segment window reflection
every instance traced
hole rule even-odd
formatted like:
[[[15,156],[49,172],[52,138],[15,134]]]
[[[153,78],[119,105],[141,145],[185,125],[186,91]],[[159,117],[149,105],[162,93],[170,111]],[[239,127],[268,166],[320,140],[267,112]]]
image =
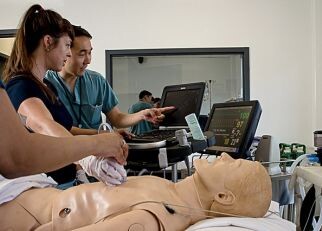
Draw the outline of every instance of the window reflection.
[[[0,78],[2,78],[2,74],[4,67],[5,63],[11,52],[13,45],[15,37],[16,30],[12,29],[14,30],[0,30]]]
[[[234,99],[244,99],[243,78],[244,71],[243,68],[243,56],[240,54],[210,55],[161,55],[145,56],[141,55],[137,56],[130,56],[112,57],[112,76],[113,88],[117,95],[120,102],[119,106],[122,111],[127,111],[130,105],[138,101],[138,95],[141,90],[145,89],[152,92],[153,96],[158,97],[162,96],[162,91],[165,86],[184,83],[198,82],[202,81],[206,82],[206,87],[203,104],[201,110],[201,114],[207,115],[210,111],[213,103],[223,102]]]

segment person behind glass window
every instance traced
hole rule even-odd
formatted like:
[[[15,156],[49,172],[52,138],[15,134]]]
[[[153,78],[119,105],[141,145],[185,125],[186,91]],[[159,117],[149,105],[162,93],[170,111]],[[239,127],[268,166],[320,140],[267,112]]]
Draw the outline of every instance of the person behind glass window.
[[[160,107],[161,99],[161,98],[156,97],[154,98],[153,99],[153,107],[158,108]]]
[[[139,101],[131,106],[128,111],[130,113],[136,113],[141,111],[147,109],[153,108],[153,98],[152,93],[146,90],[142,90],[139,94]],[[137,124],[131,127],[131,133],[132,133],[136,135],[143,134],[152,130],[153,128],[153,124],[148,121],[142,121]]]

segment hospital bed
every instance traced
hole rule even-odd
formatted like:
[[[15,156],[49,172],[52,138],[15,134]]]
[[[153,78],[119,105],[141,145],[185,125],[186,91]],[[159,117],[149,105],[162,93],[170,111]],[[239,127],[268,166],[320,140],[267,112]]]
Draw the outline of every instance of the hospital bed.
[[[313,218],[312,223],[313,230],[316,231],[321,230],[322,226],[322,195],[321,191],[322,185],[322,167],[319,165],[312,165],[302,164],[302,167],[300,162],[304,162],[307,154],[299,157],[297,161],[300,166],[294,166],[293,172],[290,184],[290,189],[298,189],[302,200],[303,201],[309,188],[314,185],[316,191],[315,200],[315,209],[316,210],[312,211],[314,215],[317,219]],[[309,224],[305,224],[305,228],[306,226]],[[313,205],[312,207],[311,209],[313,209]],[[303,214],[306,215],[308,214]]]
[[[249,230],[258,231],[291,231],[296,230],[296,225],[288,220],[282,219],[279,215],[279,203],[272,201],[269,210],[266,215],[262,218],[248,218],[226,217],[221,217],[203,220],[189,227],[186,231],[251,231]]]

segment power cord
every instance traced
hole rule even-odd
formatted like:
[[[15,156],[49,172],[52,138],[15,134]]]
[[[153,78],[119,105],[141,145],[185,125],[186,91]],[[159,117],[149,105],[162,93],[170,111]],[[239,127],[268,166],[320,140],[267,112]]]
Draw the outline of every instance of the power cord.
[[[310,219],[310,215],[312,212],[312,210],[316,203],[317,199],[316,197],[314,201],[315,202],[313,202],[309,212],[308,214],[309,214],[305,223],[305,227],[304,225],[303,231],[307,230],[306,229],[307,224],[308,226],[308,222]],[[313,218],[314,220],[314,215]]]

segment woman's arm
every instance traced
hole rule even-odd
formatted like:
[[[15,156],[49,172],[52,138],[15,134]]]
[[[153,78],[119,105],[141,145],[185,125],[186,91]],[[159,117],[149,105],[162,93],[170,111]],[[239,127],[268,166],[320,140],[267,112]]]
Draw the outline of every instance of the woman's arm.
[[[92,136],[82,136],[63,138],[58,138],[46,136],[38,134],[31,134],[23,127],[17,114],[12,106],[8,97],[4,90],[0,88],[0,132],[1,136],[0,145],[0,174],[8,178],[13,178],[21,176],[51,171],[59,168],[92,154],[109,157],[114,157],[120,164],[124,164],[127,156],[127,147],[124,147],[122,139],[117,133],[108,133]]]
[[[94,135],[98,133],[96,129],[84,129],[73,126],[70,131],[67,130],[53,119],[52,115],[42,101],[38,98],[32,97],[34,98],[29,98],[23,101],[19,107],[18,112],[26,118],[26,126],[32,129],[34,132],[42,134],[47,135],[58,137],[66,137],[74,135]]]
[[[72,133],[70,134],[77,135],[93,135],[98,134],[98,131],[94,129],[84,129],[73,126],[70,131]]]
[[[34,132],[46,135],[58,137],[67,137],[73,135],[61,125],[54,120],[51,114],[41,99],[33,97],[24,100],[20,105],[18,109],[18,113],[26,117],[26,126],[34,131]]]

